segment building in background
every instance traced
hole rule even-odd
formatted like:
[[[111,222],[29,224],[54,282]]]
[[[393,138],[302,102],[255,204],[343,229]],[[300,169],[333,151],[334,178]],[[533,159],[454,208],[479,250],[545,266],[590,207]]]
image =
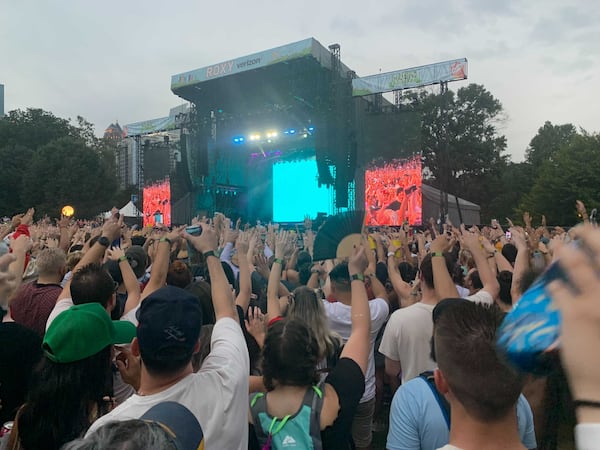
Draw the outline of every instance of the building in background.
[[[105,130],[103,137],[106,140],[117,143],[120,142],[123,137],[123,131],[117,120],[115,124],[111,123]]]
[[[185,105],[171,109],[168,116],[125,125],[122,129],[118,124],[112,124],[106,129],[104,137],[117,144],[115,151],[117,172],[120,188],[124,189],[133,186],[141,188],[146,184],[163,179],[171,174],[175,169],[177,162],[181,160],[179,146],[181,131],[176,124],[176,116],[189,112],[189,107]]]

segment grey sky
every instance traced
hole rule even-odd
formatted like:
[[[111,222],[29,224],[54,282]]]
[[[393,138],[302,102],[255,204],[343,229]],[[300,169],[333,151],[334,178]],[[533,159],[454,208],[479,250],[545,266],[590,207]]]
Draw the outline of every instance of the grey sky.
[[[520,161],[529,142],[546,119],[558,125],[569,122],[591,131],[600,131],[600,96],[596,93],[600,80],[600,2],[593,0],[570,1],[548,0],[541,1],[507,0],[418,1],[380,0],[376,2],[349,0],[292,2],[267,0],[243,1],[124,1],[106,0],[102,2],[63,0],[53,2],[0,0],[0,83],[5,84],[5,110],[40,106],[62,117],[83,116],[95,124],[98,133],[116,119],[123,124],[164,116],[182,101],[170,92],[171,75],[314,36],[323,45],[339,42],[343,61],[362,76],[462,57],[469,58],[469,80],[450,84],[454,90],[470,82],[482,84],[503,103],[508,118],[501,129],[508,138],[508,151],[516,161]]]

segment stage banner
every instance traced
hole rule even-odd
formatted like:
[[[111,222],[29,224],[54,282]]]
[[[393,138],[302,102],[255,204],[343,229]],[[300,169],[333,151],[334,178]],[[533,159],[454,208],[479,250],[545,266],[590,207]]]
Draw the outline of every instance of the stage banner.
[[[176,129],[175,120],[175,116],[170,116],[168,117],[158,118],[126,125],[123,128],[123,135],[124,137],[140,135]]]
[[[353,89],[353,96],[357,97],[362,96],[398,90],[407,89],[430,85],[445,82],[463,80],[467,78],[467,58],[462,58],[418,67],[353,79],[352,81]]]
[[[247,71],[306,56],[313,54],[313,48],[316,48],[314,39],[310,38],[283,46],[231,60],[172,76],[171,83],[171,90],[176,89],[181,87]]]

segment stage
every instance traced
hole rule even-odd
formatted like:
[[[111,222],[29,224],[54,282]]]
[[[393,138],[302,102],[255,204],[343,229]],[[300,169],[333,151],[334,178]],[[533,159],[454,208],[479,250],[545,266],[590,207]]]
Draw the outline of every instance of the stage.
[[[342,62],[340,46],[334,43],[326,48],[313,38],[172,75],[171,91],[191,104],[190,110],[158,121],[181,131],[175,148],[168,151],[178,158],[174,169],[166,170],[164,176],[170,176],[172,215],[173,223],[185,223],[194,215],[222,212],[233,218],[289,223],[302,222],[305,216],[328,215],[350,209],[366,209],[373,224],[386,224],[406,220],[417,224],[421,219],[421,190],[415,167],[407,179],[396,166],[415,165],[421,148],[420,113],[414,108],[403,108],[401,102],[392,103],[381,94],[387,92],[466,77],[466,60],[453,61],[361,78]],[[371,173],[380,169],[392,177],[393,191],[381,196],[383,189],[375,187]],[[159,125],[140,123],[134,129],[159,131]],[[141,151],[139,161],[146,165]]]

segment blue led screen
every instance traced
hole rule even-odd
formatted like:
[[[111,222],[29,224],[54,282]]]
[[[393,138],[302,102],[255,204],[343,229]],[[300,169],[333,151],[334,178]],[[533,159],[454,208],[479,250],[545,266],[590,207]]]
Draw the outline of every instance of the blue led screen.
[[[284,161],[273,164],[273,222],[302,222],[307,215],[314,219],[320,211],[331,215],[332,205],[332,189],[324,186],[318,188],[318,171],[315,157],[306,160],[290,161]]]

